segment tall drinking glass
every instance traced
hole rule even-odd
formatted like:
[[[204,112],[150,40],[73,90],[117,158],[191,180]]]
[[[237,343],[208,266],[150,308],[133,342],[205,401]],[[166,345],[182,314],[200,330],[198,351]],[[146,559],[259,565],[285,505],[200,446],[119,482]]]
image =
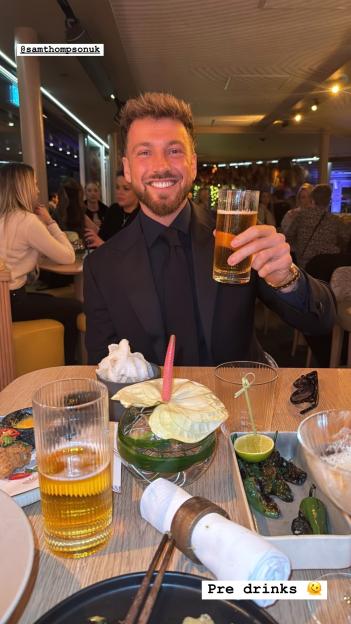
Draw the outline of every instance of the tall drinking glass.
[[[248,392],[255,422],[258,431],[271,431],[275,400],[275,393],[278,376],[278,370],[273,365],[258,362],[246,361],[234,361],[221,364],[215,368],[215,383],[216,393],[223,402],[229,413],[229,419],[224,425],[232,431],[252,431],[247,402],[244,392],[235,398],[235,394],[242,390],[242,379],[246,378],[250,384]]]
[[[59,556],[77,558],[86,556],[96,551],[108,541],[111,532],[112,514],[111,457],[108,414],[108,395],[106,387],[101,383],[91,379],[68,379],[50,383],[40,388],[33,396],[33,409],[36,449],[45,536],[49,549]]]
[[[227,262],[228,258],[234,251],[230,244],[234,237],[250,227],[256,224],[259,200],[259,191],[244,190],[227,190],[223,189],[219,191],[218,202],[213,272],[213,279],[221,283],[240,284],[248,283],[250,279],[252,256],[246,258],[234,266],[230,266]]]

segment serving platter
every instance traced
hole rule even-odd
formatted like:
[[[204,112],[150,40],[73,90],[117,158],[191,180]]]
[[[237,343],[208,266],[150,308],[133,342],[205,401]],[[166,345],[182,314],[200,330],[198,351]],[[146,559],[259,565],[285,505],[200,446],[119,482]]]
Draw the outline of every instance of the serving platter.
[[[307,472],[307,479],[303,485],[294,485],[289,483],[294,495],[294,499],[291,503],[287,503],[275,497],[274,498],[280,508],[281,516],[277,519],[269,519],[251,508],[248,502],[242,481],[236,456],[230,435],[228,443],[230,444],[233,460],[233,467],[236,484],[245,503],[250,528],[264,537],[289,557],[293,569],[338,569],[351,566],[351,518],[339,509],[317,488],[316,496],[326,505],[328,515],[329,535],[292,535],[291,530],[291,522],[298,514],[300,501],[308,495],[310,487],[313,481],[308,472],[301,448],[298,442],[296,432],[279,432],[276,444],[276,448],[285,459],[293,461],[296,465]],[[273,438],[275,433],[266,431],[266,435]],[[238,436],[244,435],[244,432],[238,432]]]
[[[201,595],[201,577],[179,572],[165,572],[163,582],[148,624],[181,624],[186,616],[198,617],[202,614],[206,613],[212,617],[216,624],[278,624],[275,620],[265,611],[248,600],[233,602],[222,600],[209,600],[203,601]],[[71,624],[95,622],[102,624],[116,624],[124,618],[135,595],[144,577],[144,572],[140,572],[116,577],[102,581],[84,589],[69,597],[37,620],[36,624]]]

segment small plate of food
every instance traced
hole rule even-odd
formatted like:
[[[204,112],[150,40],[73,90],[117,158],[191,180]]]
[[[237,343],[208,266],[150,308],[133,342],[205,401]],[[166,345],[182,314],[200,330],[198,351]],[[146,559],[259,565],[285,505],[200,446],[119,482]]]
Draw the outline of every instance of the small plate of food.
[[[251,457],[245,458],[239,456],[235,449],[236,441],[248,436],[243,432],[230,434],[229,443],[233,455],[235,480],[245,505],[250,528],[264,537],[289,557],[293,569],[337,569],[351,566],[351,518],[336,507],[333,503],[314,483],[306,463],[305,458],[295,432],[264,432],[274,443],[273,450],[266,459],[255,463]]]
[[[39,500],[39,486],[36,462],[34,432],[32,410],[31,406],[14,411],[8,414],[0,420],[0,489],[12,497],[19,505],[24,506]]]

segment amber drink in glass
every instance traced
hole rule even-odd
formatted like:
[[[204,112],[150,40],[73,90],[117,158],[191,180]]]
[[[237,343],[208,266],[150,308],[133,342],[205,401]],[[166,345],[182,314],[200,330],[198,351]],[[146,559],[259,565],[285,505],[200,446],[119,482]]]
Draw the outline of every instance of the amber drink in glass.
[[[213,271],[213,279],[221,283],[238,284],[244,284],[249,282],[251,269],[252,256],[249,256],[234,266],[230,266],[227,262],[228,258],[235,251],[231,246],[231,241],[240,233],[257,223],[257,218],[259,198],[259,191],[226,190],[224,189],[219,192],[217,215]]]
[[[108,393],[104,385],[92,379],[69,379],[51,383],[39,389],[33,397],[33,408],[35,437],[44,528],[47,545],[52,552],[60,556],[77,558],[87,556],[104,546],[110,537],[112,516],[111,453],[108,414]]]

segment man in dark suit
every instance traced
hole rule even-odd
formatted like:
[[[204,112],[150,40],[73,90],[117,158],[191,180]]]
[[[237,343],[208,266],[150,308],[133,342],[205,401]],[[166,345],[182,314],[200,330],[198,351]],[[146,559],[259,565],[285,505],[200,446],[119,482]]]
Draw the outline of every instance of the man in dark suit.
[[[218,284],[212,278],[214,240],[212,215],[191,204],[187,196],[196,175],[196,156],[194,148],[192,114],[188,105],[168,94],[145,94],[126,103],[121,115],[121,129],[124,140],[124,173],[139,199],[141,210],[132,223],[87,258],[84,268],[84,295],[87,324],[86,340],[89,362],[96,363],[107,354],[108,345],[126,338],[130,341],[131,349],[142,353],[150,362],[163,363],[169,335],[174,332],[177,337],[176,363],[180,365],[212,365],[231,360],[262,359],[263,352],[256,340],[254,330],[254,304],[257,296],[290,324],[305,333],[318,334],[329,332],[334,322],[335,310],[332,296],[327,286],[302,272],[292,264],[289,247],[283,235],[276,232],[275,227],[260,225],[251,227],[233,240],[233,253],[227,261],[234,265],[254,253],[250,283],[243,285]]]

